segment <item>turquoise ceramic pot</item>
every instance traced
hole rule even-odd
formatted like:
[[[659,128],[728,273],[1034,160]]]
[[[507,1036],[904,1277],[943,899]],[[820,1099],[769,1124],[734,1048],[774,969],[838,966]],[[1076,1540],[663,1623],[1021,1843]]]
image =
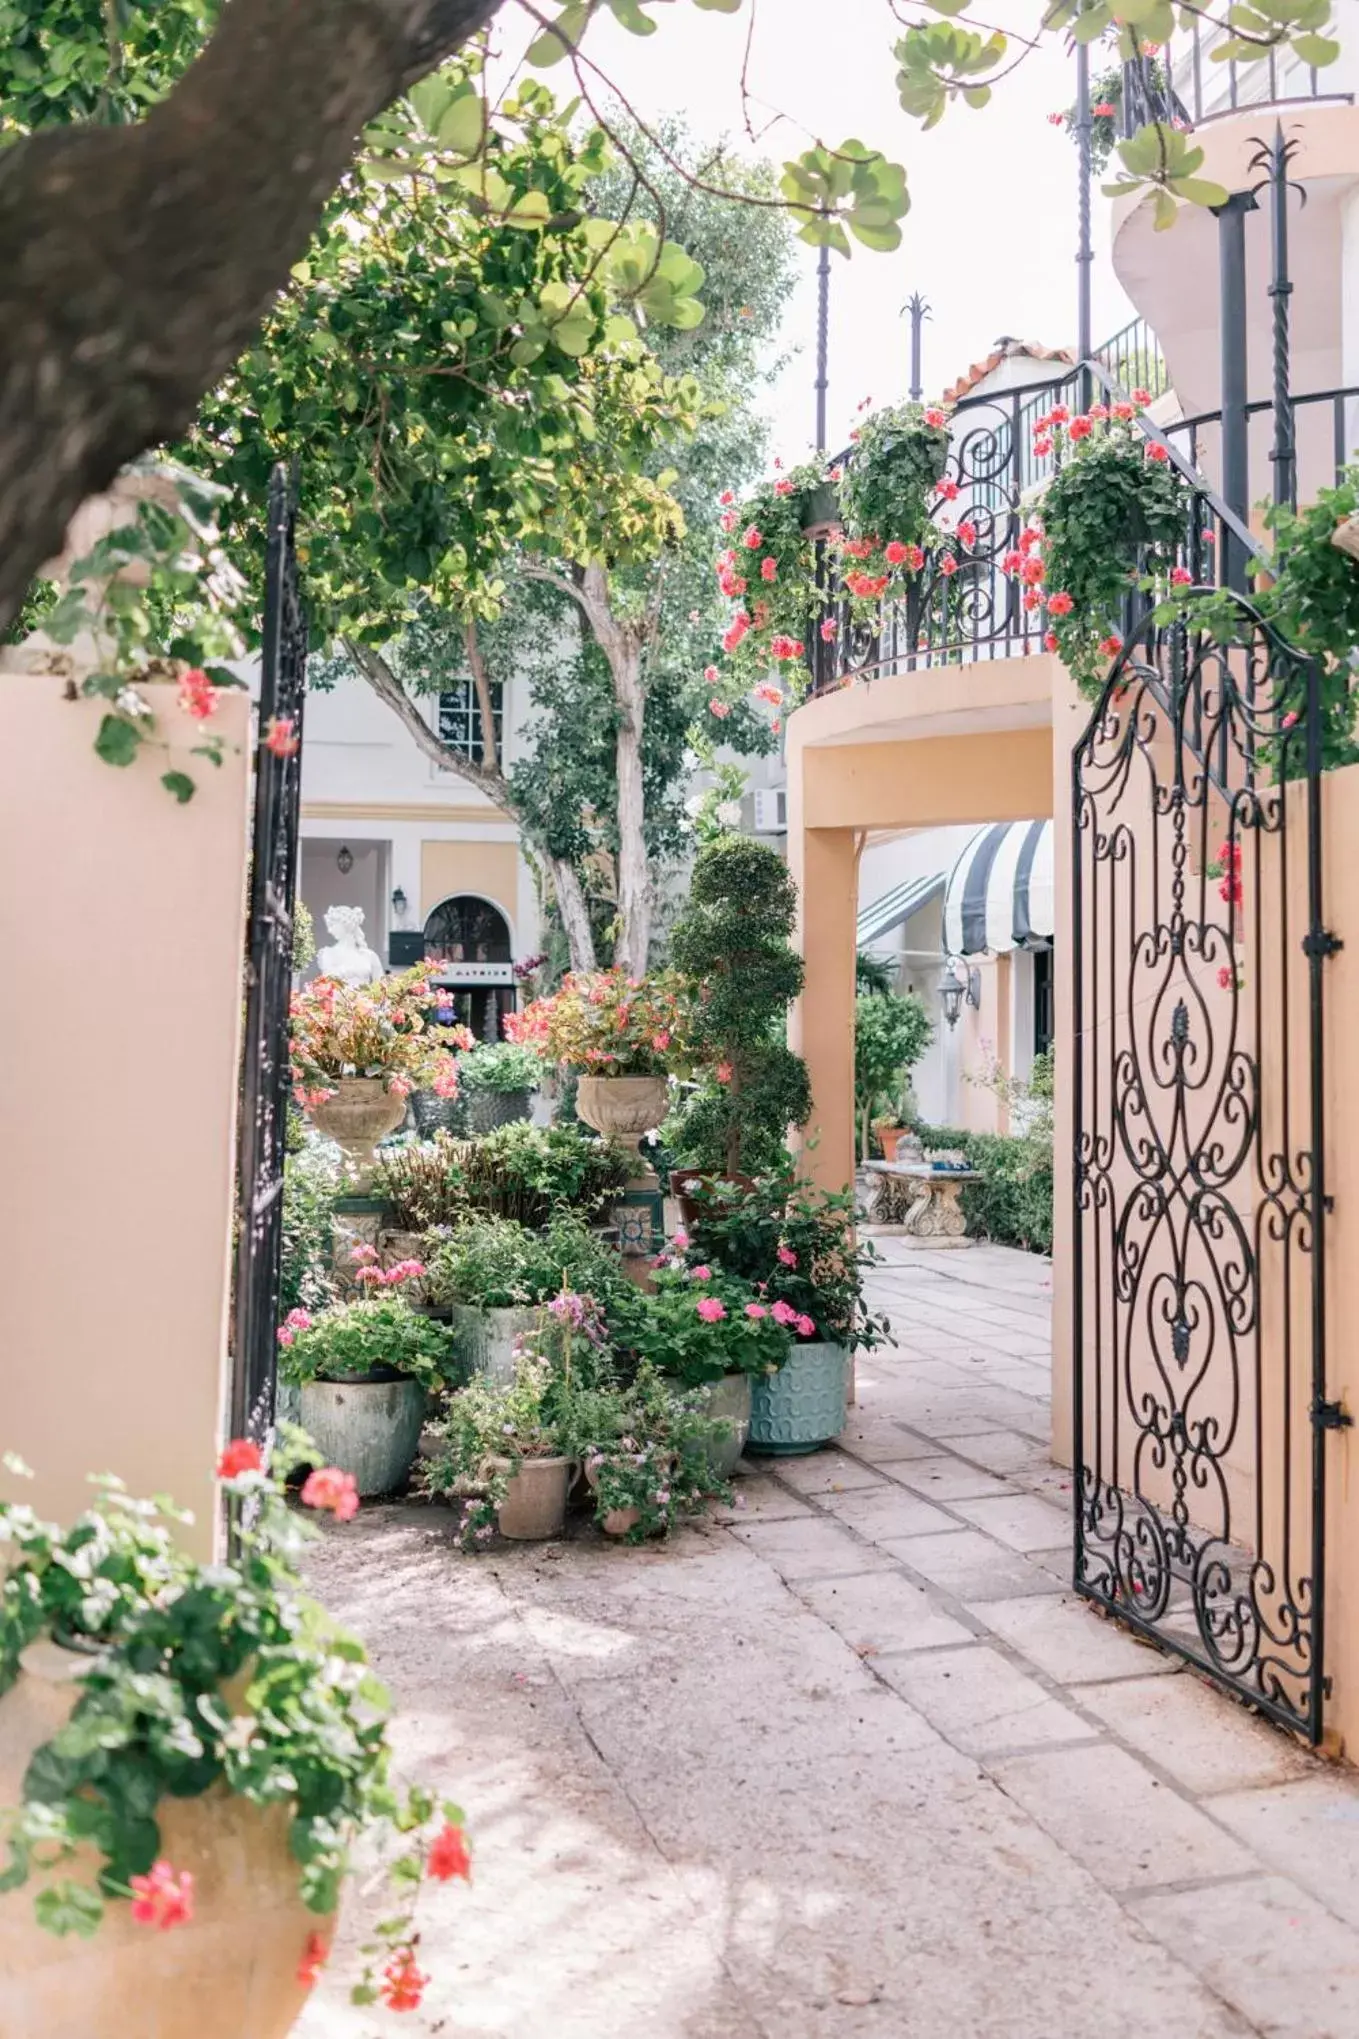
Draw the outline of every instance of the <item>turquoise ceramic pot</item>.
[[[754,1383],[748,1451],[766,1455],[798,1455],[808,1453],[839,1436],[846,1422],[849,1369],[848,1349],[830,1343],[814,1342],[794,1346],[789,1360],[779,1372]]]

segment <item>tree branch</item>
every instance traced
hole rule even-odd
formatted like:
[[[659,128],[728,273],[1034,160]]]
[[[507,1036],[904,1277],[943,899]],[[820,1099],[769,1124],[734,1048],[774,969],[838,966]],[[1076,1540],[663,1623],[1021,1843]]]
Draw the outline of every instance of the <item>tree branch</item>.
[[[569,597],[585,614],[587,621],[593,622],[587,597],[581,587],[564,575],[550,569],[522,563],[519,570],[524,578],[541,582],[554,587]]]
[[[209,43],[167,98],[137,125],[44,130],[0,152],[0,630],[9,625],[39,565],[58,552],[75,509],[146,448],[182,435],[201,397],[251,341],[351,161],[361,128],[408,85],[469,40],[494,14],[499,0],[230,0]]]
[[[489,798],[508,815],[515,813],[508,783],[498,768],[483,768],[438,736],[425,720],[418,707],[379,652],[342,637],[342,647],[376,694],[393,712],[424,754],[442,769],[455,773]]]
[[[501,777],[492,693],[478,636],[475,618],[469,615],[464,624],[464,643],[467,660],[472,676],[482,722],[484,769],[489,773]]]

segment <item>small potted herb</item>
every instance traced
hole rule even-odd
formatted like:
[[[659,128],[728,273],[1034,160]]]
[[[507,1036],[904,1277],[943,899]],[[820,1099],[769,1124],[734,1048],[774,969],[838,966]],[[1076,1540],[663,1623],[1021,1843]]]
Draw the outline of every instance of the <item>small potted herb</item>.
[[[444,1385],[455,1375],[454,1342],[450,1329],[417,1312],[395,1286],[424,1272],[418,1262],[383,1270],[370,1263],[358,1273],[375,1292],[311,1315],[294,1311],[280,1331],[280,1373],[285,1381],[298,1385],[301,1426],[316,1440],[325,1458],[352,1474],[363,1497],[390,1492],[404,1485],[416,1456],[430,1392]]]
[[[457,1058],[460,1088],[467,1101],[468,1123],[472,1133],[487,1134],[497,1127],[530,1118],[531,1096],[539,1087],[542,1074],[541,1058],[529,1048],[508,1040],[500,1043],[482,1043],[470,1049]]]
[[[729,1477],[740,1457],[750,1428],[753,1384],[778,1371],[789,1357],[790,1332],[751,1285],[722,1269],[697,1261],[690,1268],[675,1260],[659,1266],[652,1291],[619,1298],[609,1315],[617,1344],[661,1374],[689,1389],[704,1389],[706,1414],[728,1427],[709,1453],[709,1463],[719,1478]]]

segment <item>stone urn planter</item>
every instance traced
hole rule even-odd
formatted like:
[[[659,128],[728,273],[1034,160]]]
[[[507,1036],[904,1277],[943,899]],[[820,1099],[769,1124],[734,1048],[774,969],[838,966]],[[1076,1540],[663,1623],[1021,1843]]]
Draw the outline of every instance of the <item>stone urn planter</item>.
[[[580,1076],[575,1104],[579,1118],[604,1137],[631,1149],[637,1156],[639,1176],[650,1178],[653,1173],[640,1155],[638,1143],[642,1135],[658,1126],[666,1113],[668,1102],[668,1080],[663,1076],[613,1077]]]
[[[467,1304],[455,1304],[450,1307],[449,1321],[456,1335],[458,1356],[470,1372],[484,1375],[497,1387],[513,1383],[516,1367],[516,1341],[536,1329],[541,1312],[537,1306],[490,1308]]]
[[[90,1847],[49,1875],[38,1870],[23,1887],[0,1896],[0,2029],[21,2039],[251,2039],[286,2039],[310,1993],[296,1973],[311,1934],[329,1942],[334,1923],[306,1910],[299,1893],[299,1866],[288,1849],[289,1808],[258,1808],[218,1784],[198,1798],[163,1798],[156,1807],[163,1858],[194,1877],[194,1917],[171,1932],[159,1933],[133,1921],[130,1904],[111,1901],[94,1936],[58,1938],[36,1924],[34,1896],[52,1876],[94,1886],[99,1858]],[[18,1805],[30,1756],[64,1725],[80,1695],[76,1680],[91,1658],[43,1641],[24,1652],[19,1677],[0,1702],[0,1805]]]
[[[321,1463],[334,1465],[353,1475],[360,1498],[393,1492],[406,1484],[417,1452],[426,1409],[426,1391],[418,1382],[391,1372],[384,1377],[338,1381],[313,1380],[302,1385],[299,1398],[299,1422],[317,1444]]]
[[[736,1371],[707,1387],[708,1415],[729,1425],[728,1434],[707,1445],[707,1457],[715,1477],[721,1480],[731,1479],[749,1438],[752,1416],[752,1382],[748,1375]]]
[[[335,1141],[341,1148],[360,1188],[367,1189],[371,1183],[376,1143],[400,1125],[406,1113],[406,1099],[386,1091],[381,1077],[351,1077],[337,1078],[334,1096],[308,1107],[309,1116],[319,1132]]]
[[[778,1456],[807,1454],[838,1436],[845,1426],[851,1360],[847,1348],[827,1342],[796,1344],[783,1368],[754,1385],[748,1449],[753,1453]]]
[[[565,1523],[568,1496],[575,1470],[575,1461],[566,1457],[520,1459],[516,1465],[508,1459],[492,1458],[487,1462],[492,1472],[512,1471],[504,1500],[498,1506],[497,1517],[500,1533],[509,1540],[542,1541],[562,1533]]]
[[[470,1131],[475,1134],[489,1133],[506,1124],[529,1120],[532,1115],[530,1090],[498,1091],[482,1088],[474,1089],[469,1086],[466,1093],[466,1113]]]

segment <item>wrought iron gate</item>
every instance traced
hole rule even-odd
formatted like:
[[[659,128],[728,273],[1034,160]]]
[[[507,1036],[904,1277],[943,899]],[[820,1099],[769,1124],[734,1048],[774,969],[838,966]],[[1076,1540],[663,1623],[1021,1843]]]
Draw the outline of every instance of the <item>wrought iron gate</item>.
[[[1245,598],[1218,594],[1234,618],[1226,630],[1142,627],[1131,636],[1073,759],[1075,1585],[1080,1592],[1288,1727],[1319,1740],[1322,1728],[1326,1430],[1345,1420],[1325,1396],[1323,973],[1334,943],[1324,928],[1321,897],[1322,683],[1316,667],[1273,635]]]
[[[231,1435],[264,1442],[274,1417],[289,1065],[288,1024],[300,810],[300,744],[304,703],[307,632],[299,591],[295,546],[296,480],[279,464],[270,483],[261,688],[258,713],[244,1048],[240,1112]]]

